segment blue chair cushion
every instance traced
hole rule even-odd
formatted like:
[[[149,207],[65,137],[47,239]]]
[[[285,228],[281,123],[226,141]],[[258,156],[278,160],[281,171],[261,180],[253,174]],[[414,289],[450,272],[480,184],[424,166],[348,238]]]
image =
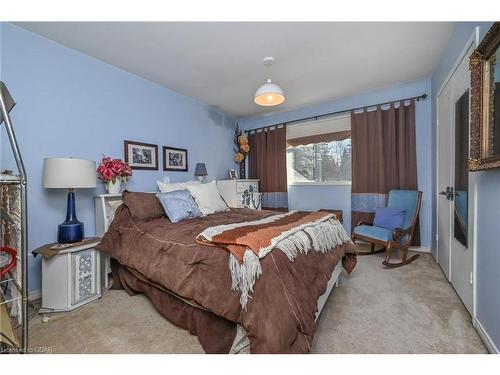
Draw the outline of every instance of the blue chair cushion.
[[[402,228],[404,221],[405,217],[406,209],[402,208],[392,207],[380,207],[376,209],[375,217],[373,222],[374,226],[380,227],[392,230],[396,228]]]
[[[358,226],[354,229],[354,233],[363,236],[383,241],[385,242],[393,239],[392,231],[388,229],[375,226],[362,225]]]
[[[388,207],[404,208],[406,211],[402,227],[400,228],[407,229],[411,226],[412,220],[415,215],[417,209],[418,195],[418,191],[414,190],[390,190],[389,195],[387,206]]]
[[[164,209],[166,214],[172,223],[175,223],[184,220],[202,216],[201,212],[191,195],[190,191],[186,189],[184,190],[178,190],[165,193],[157,193],[156,195],[160,201]]]

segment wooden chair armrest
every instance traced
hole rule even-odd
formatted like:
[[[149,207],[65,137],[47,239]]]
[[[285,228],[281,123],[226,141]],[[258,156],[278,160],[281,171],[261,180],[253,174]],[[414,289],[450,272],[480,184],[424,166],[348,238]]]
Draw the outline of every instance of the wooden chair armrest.
[[[393,240],[399,242],[405,235],[410,234],[410,228],[406,229],[400,228],[395,228],[393,231]]]
[[[356,226],[364,225],[368,225],[373,226],[373,223],[372,222],[364,221],[358,221],[358,222]]]

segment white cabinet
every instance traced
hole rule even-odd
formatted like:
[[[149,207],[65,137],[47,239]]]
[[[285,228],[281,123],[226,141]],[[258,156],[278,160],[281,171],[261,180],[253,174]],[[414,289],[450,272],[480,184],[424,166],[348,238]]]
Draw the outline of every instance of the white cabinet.
[[[243,207],[255,209],[261,209],[261,194],[259,191],[259,179],[235,179],[231,180],[217,180],[217,186],[221,195],[228,205],[229,207],[238,208],[243,208]]]
[[[101,297],[101,283],[100,254],[95,248],[98,242],[77,246],[61,251],[56,255],[49,258],[42,257],[42,311],[51,312],[70,311],[85,304]]]

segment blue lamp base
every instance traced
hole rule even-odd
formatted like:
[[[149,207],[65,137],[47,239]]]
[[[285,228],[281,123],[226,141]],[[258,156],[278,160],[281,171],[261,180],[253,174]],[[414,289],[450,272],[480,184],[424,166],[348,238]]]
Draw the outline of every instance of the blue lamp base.
[[[84,236],[84,224],[78,221],[74,222],[66,222],[66,221],[58,225],[58,242],[62,244],[79,242],[83,240]]]
[[[74,193],[71,188],[68,194],[66,220],[58,226],[58,242],[64,244],[69,243],[73,243],[82,241],[84,237],[84,224],[77,219],[76,214],[75,201],[75,197]]]

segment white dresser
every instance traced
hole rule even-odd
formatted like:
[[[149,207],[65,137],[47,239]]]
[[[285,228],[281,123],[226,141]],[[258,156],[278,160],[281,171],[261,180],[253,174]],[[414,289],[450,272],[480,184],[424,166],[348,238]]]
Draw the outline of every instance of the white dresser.
[[[238,208],[243,208],[243,207],[255,209],[261,209],[261,194],[259,191],[259,179],[233,179],[231,180],[217,180],[217,186],[221,195],[229,207]]]

